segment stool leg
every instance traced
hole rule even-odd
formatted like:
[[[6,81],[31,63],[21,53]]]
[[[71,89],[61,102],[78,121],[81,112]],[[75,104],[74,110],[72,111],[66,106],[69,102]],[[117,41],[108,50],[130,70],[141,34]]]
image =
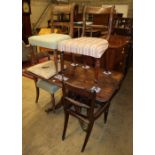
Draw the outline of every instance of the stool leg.
[[[99,74],[100,64],[100,60],[98,59],[96,59],[95,70],[95,82],[98,83],[99,78]]]
[[[54,50],[54,60],[56,71],[56,75],[58,72],[58,57],[57,50]]]
[[[51,94],[51,99],[53,112],[55,112],[55,99],[54,94],[55,93]]]

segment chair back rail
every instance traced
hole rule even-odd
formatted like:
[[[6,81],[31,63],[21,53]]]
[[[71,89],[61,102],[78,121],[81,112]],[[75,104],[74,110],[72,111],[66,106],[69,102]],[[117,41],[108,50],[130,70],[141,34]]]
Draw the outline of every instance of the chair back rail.
[[[85,6],[83,13],[83,25],[82,36],[85,36],[85,33],[88,27],[91,28],[89,27],[94,28],[103,29],[104,32],[106,27],[107,31],[106,34],[107,32],[105,39],[107,39],[107,41],[110,37],[112,30],[113,21],[113,17],[115,12],[115,6],[107,7],[97,7],[89,6]],[[95,15],[109,15],[108,18],[107,22],[103,24],[103,22],[101,22],[101,24],[88,25],[87,27],[86,23],[88,14],[89,15],[94,15],[94,19],[95,17]],[[102,19],[104,20],[103,17]]]
[[[84,109],[88,110],[88,114],[87,117],[91,119],[93,116],[95,104],[96,96],[96,92],[94,91],[88,90],[82,87],[76,86],[78,85],[73,85],[69,83],[65,82],[63,82],[63,101],[64,105],[66,103],[73,106],[80,108],[86,108]],[[74,114],[79,115],[78,111],[73,111],[70,113],[76,113]],[[80,117],[82,117],[81,115]]]
[[[76,4],[74,3],[70,4],[68,4],[54,5],[52,6],[51,17],[51,29],[53,33],[55,26],[67,27],[65,28],[67,29],[70,36],[73,37],[73,25],[74,15]],[[55,22],[54,20],[54,16],[56,15],[61,18],[58,20],[60,21]],[[67,18],[68,20],[67,21],[65,20],[64,19],[65,16],[69,16]]]

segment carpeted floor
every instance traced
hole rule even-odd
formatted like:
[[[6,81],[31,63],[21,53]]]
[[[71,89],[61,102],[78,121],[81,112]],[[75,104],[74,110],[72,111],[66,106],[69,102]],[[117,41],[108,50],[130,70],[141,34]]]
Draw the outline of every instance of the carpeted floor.
[[[45,108],[50,105],[50,95],[42,90],[41,91],[39,101],[37,105],[35,102],[35,89],[33,80],[23,77],[22,79],[23,83],[22,94],[23,94],[22,98],[23,102],[22,111],[22,131],[23,145],[22,149],[23,151],[23,155],[79,155],[82,146],[84,141],[85,136],[85,132],[83,132],[77,120],[70,116],[67,132],[66,139],[63,141],[61,140],[64,120],[64,116],[62,108],[55,113],[50,113],[48,114],[44,112]],[[120,90],[114,98],[111,105],[108,118],[107,124],[103,124],[103,114],[95,123],[92,132],[84,153],[81,153],[84,155],[132,155],[132,131],[133,127],[132,120],[133,105],[132,98],[132,81],[133,77],[132,73],[132,69],[129,70]],[[60,100],[61,92],[60,90],[56,95],[56,101]]]

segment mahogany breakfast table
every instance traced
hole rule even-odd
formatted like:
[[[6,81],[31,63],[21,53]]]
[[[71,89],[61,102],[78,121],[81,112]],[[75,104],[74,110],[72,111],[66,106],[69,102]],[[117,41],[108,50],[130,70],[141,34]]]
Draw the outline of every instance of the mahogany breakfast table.
[[[120,84],[123,78],[123,74],[118,72],[114,72],[114,71],[109,75],[103,74],[103,70],[101,67],[99,70],[99,76],[97,84],[94,80],[95,79],[94,72],[94,68],[90,67],[91,68],[87,69],[82,68],[82,64],[78,66],[72,66],[71,63],[72,62],[64,61],[64,63],[66,66],[66,67],[63,72],[63,77],[64,81],[67,80],[67,82],[74,85],[81,86],[87,89],[92,89],[92,87],[97,86],[101,88],[101,90],[97,93],[96,100],[100,102],[106,102],[110,100],[115,92],[119,89]],[[61,78],[56,78],[58,77],[62,77],[62,73],[61,71],[56,74],[55,74],[48,79],[46,79],[41,76],[35,74],[27,70],[26,72],[33,77],[35,81],[39,78],[49,82],[50,83],[54,84],[60,87],[62,87],[62,82]],[[56,70],[56,67],[54,67],[52,68]],[[46,68],[45,69],[46,71]]]

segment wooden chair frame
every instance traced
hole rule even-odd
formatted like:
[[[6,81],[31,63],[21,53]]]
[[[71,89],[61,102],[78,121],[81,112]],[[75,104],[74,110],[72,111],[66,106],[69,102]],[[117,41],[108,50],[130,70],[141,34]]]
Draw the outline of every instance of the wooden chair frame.
[[[106,124],[110,102],[107,102],[100,104],[99,108],[95,111],[96,102],[96,92],[94,91],[88,90],[82,87],[72,85],[66,82],[64,83],[63,81],[63,103],[65,116],[64,127],[63,131],[62,140],[64,140],[65,139],[66,131],[68,123],[69,115],[71,115],[83,122],[87,124],[86,135],[81,151],[82,152],[84,151],[89,138],[94,124],[94,122],[103,112],[104,114],[104,121]],[[82,108],[86,110],[87,111],[85,115],[81,113],[81,110]],[[86,103],[83,102],[83,96],[85,99]],[[77,97],[78,99],[80,95],[81,102],[79,99],[77,101]],[[70,92],[73,93],[70,97]],[[74,111],[72,107],[76,108],[74,109]]]
[[[68,27],[69,31],[69,34],[72,38],[73,36],[73,30],[74,16],[75,8],[76,4],[74,3],[70,4],[66,4],[54,5],[52,6],[51,17],[51,29],[53,33],[53,31],[55,26],[61,26]],[[61,18],[60,21],[55,22],[54,20],[54,16],[57,15]],[[69,21],[64,21],[64,15],[69,15],[69,19],[70,17]]]
[[[85,36],[86,28],[89,27],[87,28],[98,29],[102,29],[107,28],[108,30],[106,36],[105,40],[106,39],[107,41],[110,37],[112,31],[113,19],[114,14],[115,10],[115,6],[107,7],[99,7],[89,6],[85,6],[83,13],[83,25],[82,36]],[[109,21],[107,26],[103,25],[91,25],[87,26],[86,23],[86,16],[91,14],[92,15],[107,14],[111,15],[109,17]]]

